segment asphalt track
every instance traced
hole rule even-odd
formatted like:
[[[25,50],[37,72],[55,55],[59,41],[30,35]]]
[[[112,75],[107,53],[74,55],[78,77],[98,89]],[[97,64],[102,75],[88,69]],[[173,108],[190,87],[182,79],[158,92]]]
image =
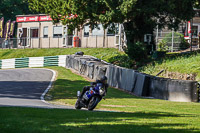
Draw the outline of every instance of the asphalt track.
[[[38,69],[40,68],[34,69],[30,69],[26,68],[28,69],[18,69],[0,70],[0,106],[16,106],[25,107],[46,108],[63,108],[72,109],[75,107],[67,106],[53,105],[46,102],[41,97],[47,89],[51,83],[52,77],[54,76],[54,72],[52,70],[46,69]]]

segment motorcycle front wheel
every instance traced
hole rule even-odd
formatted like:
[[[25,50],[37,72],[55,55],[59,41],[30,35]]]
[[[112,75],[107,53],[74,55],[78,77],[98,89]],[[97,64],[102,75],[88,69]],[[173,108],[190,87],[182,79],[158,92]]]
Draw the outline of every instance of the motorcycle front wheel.
[[[80,104],[80,100],[78,99],[75,104],[75,108],[77,109],[81,109],[82,108]]]
[[[88,106],[88,110],[92,111],[97,105],[100,99],[99,97],[95,96],[93,96],[89,102]]]

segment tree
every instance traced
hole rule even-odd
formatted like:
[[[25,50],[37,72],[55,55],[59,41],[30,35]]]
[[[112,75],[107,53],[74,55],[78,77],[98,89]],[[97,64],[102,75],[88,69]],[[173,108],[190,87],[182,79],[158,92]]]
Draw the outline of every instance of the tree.
[[[67,24],[73,28],[77,27],[80,28],[80,26],[86,23],[90,24],[93,29],[97,23],[102,23],[105,28],[112,23],[122,23],[124,26],[127,38],[127,44],[128,48],[126,52],[127,52],[130,57],[133,57],[132,54],[134,54],[131,47],[133,47],[138,41],[143,43],[144,34],[151,34],[156,26],[163,27],[166,25],[170,28],[177,29],[180,22],[190,20],[194,16],[194,12],[193,8],[197,1],[195,0],[134,0],[41,0],[28,0],[30,4],[30,8],[38,12],[50,14],[54,22],[62,21],[63,24]],[[78,15],[78,17],[71,19],[66,18],[71,14]]]
[[[29,10],[28,5],[28,1],[26,0],[0,0],[0,18],[3,17],[5,18],[5,21],[10,20],[8,19],[15,20],[16,20],[16,15],[20,15],[33,13]]]

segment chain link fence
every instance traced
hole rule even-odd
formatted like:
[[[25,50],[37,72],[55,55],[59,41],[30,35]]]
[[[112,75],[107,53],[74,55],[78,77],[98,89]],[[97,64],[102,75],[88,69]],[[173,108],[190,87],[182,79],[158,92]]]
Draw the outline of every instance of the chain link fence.
[[[176,31],[159,31],[158,33],[158,31],[153,34],[157,35],[155,36],[156,46],[156,50],[161,51],[167,51],[171,52],[183,50],[188,49],[190,46],[189,42],[187,41],[189,40],[185,40],[184,37],[183,33],[179,31],[175,32]]]

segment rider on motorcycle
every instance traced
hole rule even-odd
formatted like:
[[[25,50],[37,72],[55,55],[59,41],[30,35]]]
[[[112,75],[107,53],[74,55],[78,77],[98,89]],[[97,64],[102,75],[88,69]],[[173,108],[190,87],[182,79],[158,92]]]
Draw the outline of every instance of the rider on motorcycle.
[[[94,86],[98,83],[101,83],[103,88],[105,89],[105,93],[103,95],[105,96],[106,95],[108,86],[107,81],[107,77],[105,76],[103,76],[99,79],[101,80],[96,80],[96,82],[92,82],[91,85],[93,86],[85,86],[82,90],[81,94],[80,94],[79,98],[83,98],[82,97],[86,91],[90,90],[90,87]]]

